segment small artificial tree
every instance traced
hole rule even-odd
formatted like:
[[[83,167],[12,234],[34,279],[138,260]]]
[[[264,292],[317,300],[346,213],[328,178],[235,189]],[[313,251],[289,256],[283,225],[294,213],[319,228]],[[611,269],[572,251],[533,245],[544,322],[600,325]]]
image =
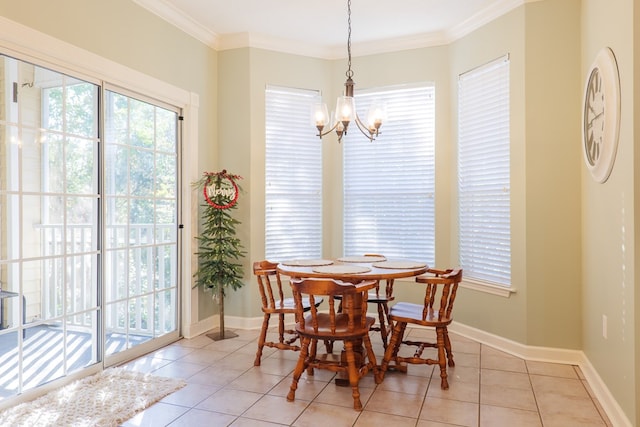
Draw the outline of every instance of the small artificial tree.
[[[214,340],[236,337],[231,331],[225,332],[224,323],[224,304],[225,290],[229,288],[236,290],[244,285],[242,264],[238,263],[245,255],[240,239],[236,235],[236,226],[241,223],[232,216],[232,211],[237,208],[237,201],[240,190],[236,182],[241,176],[228,174],[226,170],[219,172],[205,172],[202,178],[194,184],[203,191],[204,198],[206,202],[203,206],[202,220],[203,224],[202,235],[195,237],[199,241],[198,256],[198,269],[194,276],[196,278],[195,285],[213,293],[213,298],[218,300],[220,311],[220,332],[207,335]]]

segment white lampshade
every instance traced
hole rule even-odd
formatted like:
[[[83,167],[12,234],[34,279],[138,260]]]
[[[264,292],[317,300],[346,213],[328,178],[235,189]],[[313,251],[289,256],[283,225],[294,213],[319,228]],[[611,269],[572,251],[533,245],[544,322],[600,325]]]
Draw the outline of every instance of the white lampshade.
[[[336,105],[336,119],[342,122],[352,122],[355,118],[355,101],[353,97],[347,96],[338,97]]]
[[[311,115],[311,119],[312,125],[317,126],[315,127],[321,126],[325,126],[329,124],[330,118],[326,104],[322,103],[315,103],[312,107]]]

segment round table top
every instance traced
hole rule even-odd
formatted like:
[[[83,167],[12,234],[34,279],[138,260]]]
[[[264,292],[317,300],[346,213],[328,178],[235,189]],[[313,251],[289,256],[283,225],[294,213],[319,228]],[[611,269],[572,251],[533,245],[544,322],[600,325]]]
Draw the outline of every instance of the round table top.
[[[367,280],[383,280],[404,278],[416,276],[423,274],[428,270],[428,265],[421,262],[410,260],[390,260],[371,262],[343,262],[336,260],[295,260],[279,263],[277,269],[283,275],[294,278],[330,278],[349,282]]]

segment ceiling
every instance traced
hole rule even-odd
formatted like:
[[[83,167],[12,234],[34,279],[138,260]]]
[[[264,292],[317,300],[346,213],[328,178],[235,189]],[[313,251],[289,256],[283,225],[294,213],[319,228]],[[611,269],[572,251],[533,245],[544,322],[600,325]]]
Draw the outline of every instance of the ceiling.
[[[347,0],[132,0],[198,39],[218,50],[250,46],[330,59],[346,57],[347,27]],[[352,0],[351,8],[352,34],[352,55],[356,56],[404,49],[447,44],[528,1],[538,0]]]

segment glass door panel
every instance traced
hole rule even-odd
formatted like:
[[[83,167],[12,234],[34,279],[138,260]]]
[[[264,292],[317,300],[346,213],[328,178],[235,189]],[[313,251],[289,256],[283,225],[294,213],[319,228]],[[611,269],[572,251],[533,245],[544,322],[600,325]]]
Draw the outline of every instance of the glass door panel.
[[[161,336],[172,333],[177,335],[178,296],[177,287],[177,219],[178,205],[177,188],[178,156],[177,111],[118,92],[107,90],[105,96],[105,229],[106,358],[110,357]]]
[[[98,226],[99,204],[98,185],[98,113],[99,89],[97,85],[5,56],[0,56],[0,376],[0,400],[10,397],[64,376],[98,362],[99,315],[98,298]]]

